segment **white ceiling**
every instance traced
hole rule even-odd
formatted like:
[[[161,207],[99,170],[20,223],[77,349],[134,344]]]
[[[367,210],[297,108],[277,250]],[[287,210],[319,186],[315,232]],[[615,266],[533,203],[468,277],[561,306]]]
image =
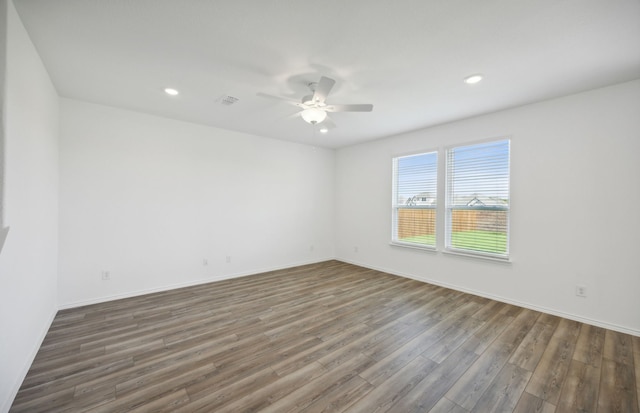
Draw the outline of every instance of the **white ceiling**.
[[[263,136],[335,148],[619,82],[640,78],[640,0],[411,0],[383,1],[361,0],[235,0],[13,0],[18,11],[60,95],[67,97]],[[336,85],[327,99],[328,103],[373,103],[372,113],[336,113],[331,116],[337,127],[323,136],[299,118],[291,117],[298,109],[285,103],[256,96],[259,92],[299,99],[308,92],[307,83],[316,81],[323,75],[336,79]],[[469,87],[462,78],[475,73],[485,74],[484,82]],[[220,104],[220,98],[229,94],[240,100],[230,107]],[[178,89],[181,95],[171,98],[162,91],[168,86]]]

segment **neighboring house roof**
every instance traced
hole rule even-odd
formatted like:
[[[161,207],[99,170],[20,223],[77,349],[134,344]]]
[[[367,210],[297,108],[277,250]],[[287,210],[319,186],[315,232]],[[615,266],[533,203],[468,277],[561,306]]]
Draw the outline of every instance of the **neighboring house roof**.
[[[458,206],[475,207],[508,207],[509,204],[507,200],[500,198],[474,194],[474,195],[458,197],[454,200],[454,205]],[[437,202],[436,197],[431,192],[423,192],[408,198],[401,198],[400,203],[409,206],[435,206]]]
[[[411,206],[418,205],[427,205],[427,206],[436,204],[436,200],[435,196],[431,193],[427,192],[423,192],[407,199],[406,204]]]
[[[455,205],[463,205],[471,207],[479,207],[483,206],[490,207],[504,207],[508,206],[508,201],[501,198],[495,197],[490,197],[479,195],[474,195],[466,197],[462,197],[456,200]]]

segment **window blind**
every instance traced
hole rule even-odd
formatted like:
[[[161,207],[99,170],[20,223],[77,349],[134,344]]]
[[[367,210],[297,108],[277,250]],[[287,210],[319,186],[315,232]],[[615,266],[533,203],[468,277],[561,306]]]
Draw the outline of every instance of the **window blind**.
[[[510,140],[502,140],[492,142],[452,148],[447,151],[446,202],[446,233],[445,248],[475,254],[479,254],[507,258],[509,251],[510,167]]]
[[[437,151],[393,158],[394,183],[392,208],[393,212],[393,227],[392,242],[423,247],[436,247],[436,217],[437,195]]]

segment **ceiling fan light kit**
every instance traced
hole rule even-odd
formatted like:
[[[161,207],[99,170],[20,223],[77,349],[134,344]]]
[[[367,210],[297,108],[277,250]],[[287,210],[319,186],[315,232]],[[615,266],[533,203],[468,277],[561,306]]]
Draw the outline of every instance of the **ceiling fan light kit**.
[[[316,108],[312,107],[307,109],[306,109],[301,112],[301,117],[308,123],[314,125],[320,123],[326,119],[327,113],[323,110]]]

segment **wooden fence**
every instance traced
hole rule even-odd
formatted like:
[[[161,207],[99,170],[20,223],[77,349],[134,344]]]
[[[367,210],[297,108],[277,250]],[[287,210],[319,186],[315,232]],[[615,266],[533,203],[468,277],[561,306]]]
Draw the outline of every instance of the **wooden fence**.
[[[398,239],[402,239],[425,235],[430,235],[435,234],[435,221],[436,213],[435,209],[398,209],[398,223],[397,227],[398,231]]]
[[[508,211],[471,210],[454,210],[452,217],[452,232],[477,231],[506,232],[508,215]],[[410,238],[412,237],[435,234],[436,217],[436,213],[435,209],[405,209],[403,208],[398,210],[398,239]]]

